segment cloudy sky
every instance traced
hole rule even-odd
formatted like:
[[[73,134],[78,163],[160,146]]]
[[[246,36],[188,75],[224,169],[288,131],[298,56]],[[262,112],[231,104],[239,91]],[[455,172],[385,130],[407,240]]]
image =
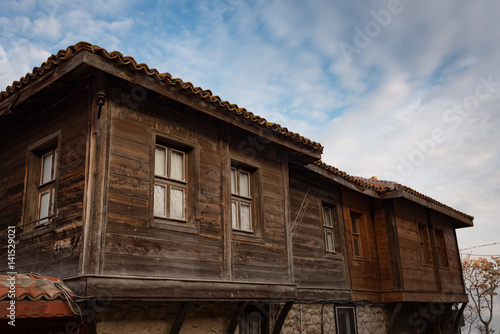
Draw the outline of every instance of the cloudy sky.
[[[394,180],[475,217],[475,227],[458,232],[460,248],[499,242],[500,190],[500,26],[500,2],[492,0],[462,1],[399,0],[377,1],[316,0],[310,1],[286,0],[136,1],[0,0],[0,90],[41,64],[49,55],[80,41],[87,41],[112,51],[117,50],[153,67],[212,91],[223,98],[325,145],[323,161],[354,175]],[[473,249],[474,254],[500,254],[499,246]]]

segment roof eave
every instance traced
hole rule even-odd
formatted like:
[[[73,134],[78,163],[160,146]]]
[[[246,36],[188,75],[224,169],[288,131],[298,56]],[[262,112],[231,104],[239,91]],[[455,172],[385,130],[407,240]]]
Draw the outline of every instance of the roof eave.
[[[396,190],[383,193],[380,198],[384,199],[399,198],[403,198],[411,201],[433,210],[444,214],[452,218],[456,221],[463,224],[457,224],[457,227],[468,227],[473,226],[473,221],[464,216],[447,208],[428,201],[402,190]]]
[[[105,73],[143,87],[171,99],[223,121],[262,137],[274,143],[284,146],[305,156],[312,161],[321,158],[321,152],[313,148],[277,135],[273,131],[251,123],[239,117],[236,117],[232,114],[222,111],[212,104],[203,100],[187,94],[180,93],[176,87],[166,84],[155,79],[155,78],[133,70],[128,70],[123,67],[111,62],[96,54],[86,51],[81,53],[83,56],[83,62],[87,65],[95,68]]]
[[[14,93],[4,100],[0,102],[0,117],[9,114],[15,106],[20,104],[27,100],[39,92],[52,83],[58,80],[81,65],[84,61],[86,52],[80,52],[70,58],[69,60],[58,66],[53,70],[34,81],[27,86]]]
[[[315,164],[311,163],[306,166],[305,167],[312,171],[332,180],[337,183],[348,188],[372,197],[379,198],[379,194],[375,191],[349,181],[342,177]]]

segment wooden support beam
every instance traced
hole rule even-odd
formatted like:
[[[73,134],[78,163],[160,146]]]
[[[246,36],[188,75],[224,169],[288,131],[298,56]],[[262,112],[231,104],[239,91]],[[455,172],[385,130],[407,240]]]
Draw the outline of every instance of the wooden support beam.
[[[247,301],[241,301],[243,302],[239,302],[231,318],[231,320],[226,331],[226,334],[234,334],[235,330],[238,325],[240,316],[245,310],[249,302]]]
[[[387,334],[392,334],[393,332],[393,328],[396,320],[403,305],[403,303],[398,303],[395,308],[392,314],[389,324],[387,328]]]
[[[80,270],[82,274],[98,274],[102,272],[103,259],[104,255],[103,250],[103,246],[105,242],[105,229],[107,206],[107,192],[109,156],[110,118],[110,104],[109,100],[104,100],[102,104],[97,104],[96,100],[98,93],[105,92],[109,92],[109,84],[108,79],[98,74],[93,77],[91,82],[92,92],[90,96],[90,132],[88,135],[88,139],[85,194],[84,199],[83,248],[80,261],[81,265]],[[97,118],[99,112],[102,114]]]
[[[445,309],[444,314],[442,318],[441,324],[441,328],[442,332],[444,330],[449,318],[452,313],[452,305],[454,304],[448,303],[446,304],[445,305]]]
[[[459,331],[460,321],[463,315],[463,313],[467,304],[468,303],[462,303],[462,304],[458,312],[454,321],[453,329],[454,333],[459,333]]]
[[[283,308],[280,312],[280,313],[276,322],[272,334],[277,334],[281,333],[281,330],[288,314],[292,307],[294,303],[294,301],[290,301],[286,302]]]
[[[172,326],[170,330],[170,334],[177,334],[179,333],[181,329],[188,312],[189,312],[190,307],[192,306],[192,302],[186,301],[184,303],[183,301]]]

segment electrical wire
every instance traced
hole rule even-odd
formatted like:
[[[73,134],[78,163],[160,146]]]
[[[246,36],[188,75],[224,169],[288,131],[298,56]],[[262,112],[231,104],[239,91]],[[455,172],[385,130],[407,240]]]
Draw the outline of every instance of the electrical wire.
[[[80,324],[78,328],[79,331],[81,327],[84,323],[84,313],[79,306],[75,300],[74,297],[86,299],[88,299],[88,297],[78,296],[74,295],[74,296],[70,295],[65,288],[62,287],[59,283],[53,282],[49,280],[42,275],[38,273],[32,272],[30,272],[30,274],[43,280],[62,292],[67,301],[68,305],[71,310],[75,315],[80,317]]]
[[[500,256],[500,254],[489,255],[473,254],[466,253],[462,253],[462,255],[474,256],[487,257],[495,257]]]
[[[465,248],[459,250],[462,251],[463,251],[477,248],[489,246],[500,244],[500,242],[496,242],[494,243],[481,245]]]

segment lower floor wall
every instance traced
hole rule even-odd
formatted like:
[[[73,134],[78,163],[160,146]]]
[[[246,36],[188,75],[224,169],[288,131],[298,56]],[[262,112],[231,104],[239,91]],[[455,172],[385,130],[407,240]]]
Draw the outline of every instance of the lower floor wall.
[[[450,314],[448,305],[440,303],[421,304],[415,303],[402,304],[394,319],[393,314],[397,308],[395,304],[346,303],[295,303],[288,313],[284,321],[281,333],[286,334],[387,334],[393,320],[391,333],[400,334],[415,334],[419,333],[436,334],[453,334],[452,328],[453,318]],[[115,301],[96,306],[96,330],[100,334],[124,333],[122,334],[170,333],[176,319],[183,318],[180,334],[211,334],[226,333],[236,310],[242,306],[240,302],[191,302],[185,313],[179,312],[186,305],[181,302],[151,302]],[[238,317],[238,326],[234,332],[240,334],[271,334],[285,303],[248,302]]]

